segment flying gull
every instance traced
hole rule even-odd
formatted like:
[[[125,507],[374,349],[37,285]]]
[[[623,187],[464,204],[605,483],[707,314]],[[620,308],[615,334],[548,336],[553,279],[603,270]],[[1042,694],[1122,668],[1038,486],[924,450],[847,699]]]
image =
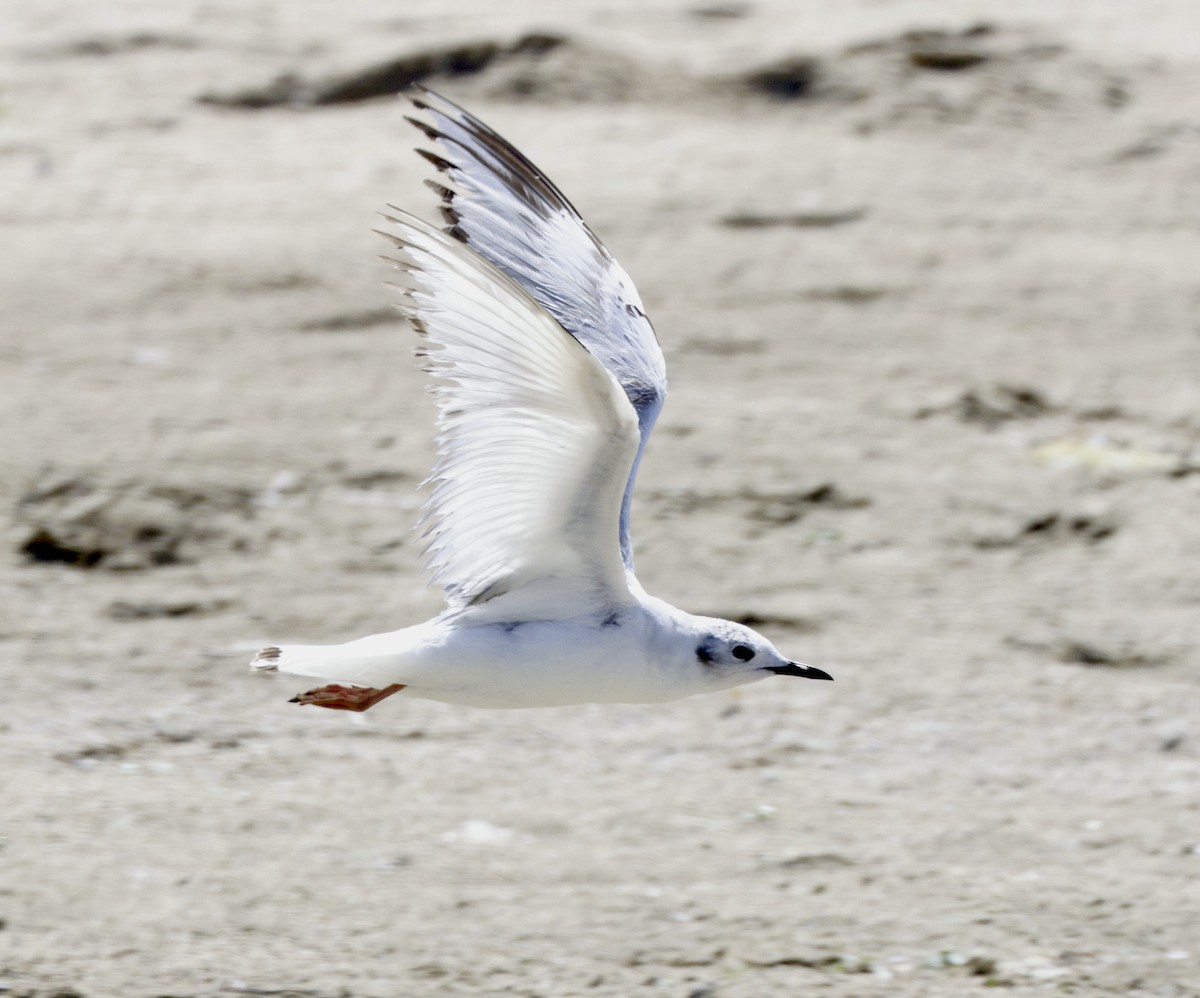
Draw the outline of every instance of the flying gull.
[[[666,394],[665,364],[659,344],[631,280],[555,185],[516,148],[462,108],[424,89],[409,98],[422,117],[407,118],[437,148],[417,150],[440,174],[426,183],[440,196],[443,231],[395,208],[379,232],[391,242],[399,309],[424,339],[418,350],[435,381],[437,455],[424,512],[427,568],[445,593],[445,610],[425,623],[332,646],[283,644],[262,649],[251,664],[255,671],[278,671],[317,679],[322,683],[291,702],[360,712],[395,694],[479,707],[510,708],[592,703],[653,703],[716,691],[779,675],[828,680],[827,672],[783,657],[765,637],[736,622],[689,614],[645,593],[634,573],[629,510],[638,466]]]

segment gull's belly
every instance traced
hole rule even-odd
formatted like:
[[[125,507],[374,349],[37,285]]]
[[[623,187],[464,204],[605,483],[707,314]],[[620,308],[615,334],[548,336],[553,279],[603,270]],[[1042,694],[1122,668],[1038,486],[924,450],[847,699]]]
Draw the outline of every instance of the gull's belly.
[[[403,695],[462,705],[501,708],[541,707],[585,703],[631,703],[660,702],[703,691],[700,686],[692,690],[672,666],[653,653],[653,641],[647,641],[643,628],[633,621],[623,626],[553,621],[536,621],[459,627],[447,631],[442,639],[424,650]]]

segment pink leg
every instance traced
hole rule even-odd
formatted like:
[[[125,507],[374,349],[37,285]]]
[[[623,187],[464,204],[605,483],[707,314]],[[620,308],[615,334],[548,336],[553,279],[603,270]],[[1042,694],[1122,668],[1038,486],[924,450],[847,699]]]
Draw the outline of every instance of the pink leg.
[[[326,686],[310,690],[295,697],[289,702],[305,705],[313,705],[333,709],[360,712],[368,709],[389,696],[405,688],[405,684],[393,684],[381,690],[372,688],[332,684]]]

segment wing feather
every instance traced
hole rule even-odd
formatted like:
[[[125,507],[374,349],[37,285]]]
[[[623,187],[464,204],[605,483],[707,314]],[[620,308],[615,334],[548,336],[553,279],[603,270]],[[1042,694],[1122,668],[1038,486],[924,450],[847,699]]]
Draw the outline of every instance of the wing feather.
[[[620,523],[620,543],[625,564],[632,570],[632,547],[629,536],[629,514],[637,465],[667,393],[662,351],[632,281],[562,193],[529,159],[493,130],[454,103],[430,91],[420,89],[409,99],[428,119],[408,118],[440,151],[418,150],[439,172],[445,182],[427,181],[440,198],[447,233],[468,245],[516,283],[585,346],[622,386],[637,414],[641,439],[637,456],[625,486]]]
[[[426,558],[434,579],[444,587],[451,607],[479,604],[503,594],[536,588],[536,600],[569,615],[589,607],[630,601],[618,539],[623,493],[640,444],[637,414],[619,384],[586,349],[518,285],[468,247],[411,216],[397,212],[382,231],[397,250],[388,260],[398,271],[399,308],[425,337],[425,363],[437,379],[433,393],[438,407],[437,455],[425,511]]]

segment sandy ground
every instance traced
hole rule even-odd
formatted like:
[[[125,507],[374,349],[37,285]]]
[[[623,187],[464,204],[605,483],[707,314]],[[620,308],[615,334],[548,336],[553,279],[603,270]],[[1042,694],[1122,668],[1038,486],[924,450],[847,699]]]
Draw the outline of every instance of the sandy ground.
[[[960,996],[969,993],[1200,996],[1200,14],[1192,3],[707,3],[431,5],[113,2],[8,5],[0,38],[0,469],[4,783],[0,808],[0,994],[30,998],[526,996]],[[690,609],[752,619],[786,651],[835,673],[833,685],[782,680],[670,705],[491,712],[391,700],[361,718],[288,705],[297,684],[247,674],[249,651],[279,637],[337,641],[423,619],[438,605],[419,576],[413,521],[430,455],[431,408],[410,358],[413,336],[388,310],[372,213],[388,201],[433,214],[413,136],[395,100],[335,101],[382,61],[421,54],[391,71],[421,73],[506,133],[556,179],[635,277],[668,356],[673,391],[644,467],[634,523],[646,588]],[[446,76],[445,48],[483,41],[477,74]]]

